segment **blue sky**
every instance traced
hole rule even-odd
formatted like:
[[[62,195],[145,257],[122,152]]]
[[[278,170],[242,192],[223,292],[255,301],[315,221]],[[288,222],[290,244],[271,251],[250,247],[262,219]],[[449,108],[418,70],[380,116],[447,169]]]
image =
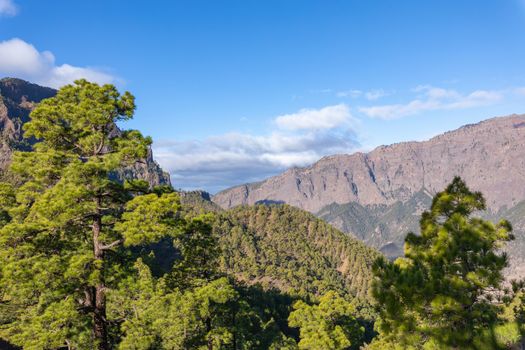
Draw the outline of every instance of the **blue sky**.
[[[58,87],[80,77],[102,82],[110,82],[136,95],[138,107],[135,119],[123,127],[137,128],[154,138],[155,158],[171,173],[174,186],[187,189],[202,188],[214,192],[233,185],[261,179],[293,166],[304,166],[328,154],[369,150],[378,145],[411,140],[423,140],[439,133],[494,116],[525,112],[525,0],[436,0],[432,1],[348,0],[238,0],[136,1],[100,0],[82,1],[0,0],[0,76],[16,76],[42,84]]]

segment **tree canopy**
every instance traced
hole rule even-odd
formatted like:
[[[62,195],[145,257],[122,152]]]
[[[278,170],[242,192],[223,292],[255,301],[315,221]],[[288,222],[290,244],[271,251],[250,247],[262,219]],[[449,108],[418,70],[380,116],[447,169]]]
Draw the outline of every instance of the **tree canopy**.
[[[364,328],[359,324],[354,316],[355,310],[350,303],[333,292],[330,292],[320,297],[318,305],[309,305],[302,301],[299,301],[294,304],[294,310],[289,317],[290,326],[300,328],[300,334],[299,349],[315,349],[338,350],[347,349],[352,345],[357,344],[364,333]]]
[[[82,80],[61,89],[56,96],[42,101],[31,114],[31,120],[24,125],[25,137],[37,138],[33,151],[15,153],[10,170],[16,175],[13,182],[0,184],[2,223],[0,230],[0,262],[3,299],[13,307],[15,317],[1,329],[2,336],[29,349],[57,348],[61,346],[108,349],[110,322],[106,313],[106,296],[128,273],[128,260],[122,247],[153,242],[166,235],[174,235],[177,229],[178,196],[174,193],[152,194],[136,193],[113,176],[118,170],[141,160],[146,156],[151,140],[143,136],[137,131],[120,131],[115,123],[131,119],[135,107],[133,95],[126,92],[121,96],[112,84],[101,86]]]
[[[430,210],[423,213],[420,223],[422,235],[408,234],[405,241],[405,256],[392,263],[380,258],[374,267],[375,281],[373,285],[373,294],[378,304],[381,318],[379,327],[382,332],[400,344],[432,344],[436,346],[469,348],[484,331],[499,323],[498,314],[501,303],[495,302],[504,292],[502,285],[503,278],[502,271],[507,265],[507,256],[499,250],[505,242],[513,239],[510,224],[504,219],[495,225],[474,215],[485,208],[485,201],[480,192],[472,192],[460,178],[456,177],[448,187],[434,197]]]

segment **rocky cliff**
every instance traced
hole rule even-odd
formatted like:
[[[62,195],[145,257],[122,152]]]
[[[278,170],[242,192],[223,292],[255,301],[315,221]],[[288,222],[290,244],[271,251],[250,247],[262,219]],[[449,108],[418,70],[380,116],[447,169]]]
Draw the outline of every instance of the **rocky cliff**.
[[[5,78],[0,80],[0,171],[4,171],[9,165],[13,151],[21,149],[29,150],[34,140],[24,140],[22,127],[24,123],[30,120],[30,113],[41,100],[54,96],[56,94],[56,90],[27,82],[23,80],[12,78]],[[150,150],[146,159],[142,162],[138,163],[131,167],[123,169],[119,176],[124,178],[143,179],[148,181],[152,186],[166,184],[170,184],[169,175],[160,168],[158,164],[154,161]]]
[[[213,200],[222,207],[227,208],[242,204],[254,204],[261,201],[282,201],[315,213],[331,203],[343,204],[353,202],[363,205],[388,205],[400,201],[406,201],[422,189],[426,189],[430,194],[442,190],[454,175],[460,175],[473,189],[482,191],[486,196],[488,205],[493,209],[514,205],[525,198],[525,115],[513,115],[508,117],[494,118],[440,135],[424,142],[409,142],[379,147],[368,153],[356,153],[349,155],[336,155],[323,158],[311,166],[304,168],[293,168],[282,174],[258,183],[243,185],[223,191],[214,196]]]

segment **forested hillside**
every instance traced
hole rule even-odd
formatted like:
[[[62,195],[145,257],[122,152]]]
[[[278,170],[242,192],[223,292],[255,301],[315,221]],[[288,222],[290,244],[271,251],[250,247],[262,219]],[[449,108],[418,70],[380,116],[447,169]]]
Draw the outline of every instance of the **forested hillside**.
[[[213,229],[219,238],[221,249],[221,268],[224,272],[234,275],[238,280],[253,284],[260,284],[266,288],[275,288],[287,293],[305,296],[310,295],[319,295],[333,289],[344,295],[357,296],[364,300],[368,300],[372,277],[371,270],[372,264],[381,254],[375,250],[368,247],[358,240],[341,232],[308,212],[286,205],[273,204],[269,205],[242,206],[229,210],[223,210],[212,202],[206,193],[195,191],[193,192],[181,192],[181,201],[186,211],[193,215],[211,212],[216,214]]]
[[[316,215],[327,222],[337,227],[344,232],[354,235],[371,247],[380,247],[382,252],[389,257],[397,257],[402,255],[404,238],[407,232],[419,232],[419,221],[421,213],[430,206],[432,196],[427,192],[423,190],[417,193],[407,201],[398,201],[391,205],[384,205],[384,204],[364,206],[355,202],[340,204],[333,203],[320,210]]]
[[[353,238],[346,235],[305,211],[285,205],[258,205],[251,207],[239,207],[222,213],[213,229],[219,234],[222,251],[221,266],[240,280],[270,286],[289,293],[297,293],[304,296],[309,294],[320,295],[332,290],[342,294],[355,295],[367,299],[372,278],[371,267],[379,253]]]

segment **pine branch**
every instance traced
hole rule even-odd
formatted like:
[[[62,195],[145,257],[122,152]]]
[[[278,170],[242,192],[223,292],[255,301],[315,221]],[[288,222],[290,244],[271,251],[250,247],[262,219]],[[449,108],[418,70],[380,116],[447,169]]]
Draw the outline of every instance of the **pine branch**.
[[[124,240],[122,239],[120,239],[106,245],[101,245],[100,248],[102,250],[108,250],[122,243],[123,243]]]

